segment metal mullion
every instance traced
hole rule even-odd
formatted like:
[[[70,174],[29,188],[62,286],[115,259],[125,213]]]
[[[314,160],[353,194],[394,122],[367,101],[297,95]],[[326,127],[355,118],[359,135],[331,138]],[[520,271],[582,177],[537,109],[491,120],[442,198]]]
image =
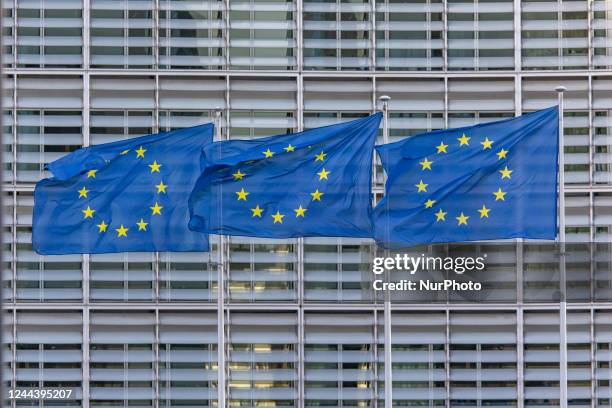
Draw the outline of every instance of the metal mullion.
[[[18,100],[17,96],[18,78],[18,74],[13,74],[13,89],[12,100],[13,104],[12,109],[12,157],[13,161],[12,172],[12,181],[11,183],[14,187],[17,183],[17,151],[18,141],[17,132],[18,122],[17,118],[18,112],[17,106]]]
[[[16,369],[17,363],[17,354],[16,350],[17,342],[16,337],[17,339],[17,311],[15,308],[12,312],[13,325],[12,326],[12,365],[11,370],[12,368],[12,374],[11,387],[13,390],[17,389],[17,367]],[[12,408],[16,408],[17,399],[13,398],[10,402]]]
[[[593,80],[592,75],[590,72],[587,79],[588,90],[587,91],[588,115],[588,120],[589,124],[588,128],[589,148],[589,185],[592,186],[595,184],[595,154],[594,133],[593,118],[594,120],[593,107]]]
[[[159,118],[160,112],[159,105],[160,107],[159,94],[160,87],[159,80],[159,76],[155,74],[154,81],[155,79],[154,101],[153,124],[153,133],[159,133],[160,129]],[[155,301],[158,305],[160,301],[160,263],[161,263],[159,251],[155,251],[154,254],[153,266],[154,268],[154,280],[155,278],[154,287],[154,295]],[[157,7],[159,5],[158,0],[156,0]]]
[[[513,22],[514,34],[513,38],[514,42],[514,69],[517,73],[521,71],[522,63],[522,35],[521,28],[522,24],[521,7],[521,0],[513,0]]]
[[[444,128],[447,129],[449,125],[449,100],[448,81],[448,77],[445,76],[444,79]]]
[[[373,341],[374,345],[373,352],[373,378],[374,378],[372,386],[374,398],[373,399],[373,408],[378,408],[379,392],[379,384],[378,361],[378,341],[379,337],[378,334],[379,330],[378,321],[378,311],[375,309],[373,309]]]
[[[12,52],[13,59],[13,63],[12,66],[16,68],[18,67],[17,60],[18,55],[17,52],[18,44],[17,21],[18,23],[17,14],[17,4],[18,0],[13,0],[13,17],[12,15],[13,23],[13,38],[14,44]]]
[[[295,5],[296,3],[296,18],[296,60],[297,58],[296,65],[297,71],[300,75],[302,73],[304,64],[303,59],[304,42],[303,29],[303,0],[296,0]]]
[[[518,304],[518,308],[516,311],[516,349],[517,361],[516,365],[517,371],[517,381],[516,385],[517,389],[517,408],[524,408],[524,394],[525,396],[524,387],[524,312],[522,306]]]
[[[91,52],[90,45],[90,38],[91,16],[90,12],[91,8],[91,0],[83,0],[83,27],[82,36],[83,46],[82,50],[83,54],[83,69],[88,71],[90,66],[90,56]]]
[[[444,73],[448,72],[448,0],[442,0],[443,10],[442,9],[443,35],[443,68],[442,72]]]
[[[82,312],[83,325],[82,330],[83,330],[82,341],[82,357],[83,359],[82,364],[82,393],[83,391],[82,402],[83,408],[89,408],[90,388],[90,311],[89,307],[84,305]]]
[[[336,60],[336,64],[335,71],[341,71],[342,65],[342,61],[341,56],[342,54],[341,29],[340,29],[342,17],[341,8],[342,10],[341,0],[336,0],[336,11],[335,9],[336,15],[336,53],[337,51]]]
[[[83,408],[89,408],[90,388],[90,372],[89,365],[90,359],[89,340],[89,321],[90,319],[88,306],[90,303],[90,254],[84,254],[81,256],[82,276],[82,296],[84,308],[82,312],[83,324],[83,365],[82,369],[83,375],[83,383],[82,381],[83,395],[82,400]],[[83,146],[90,146],[90,77],[89,72],[84,72],[83,77],[83,116],[82,120],[83,124],[82,130],[83,134]],[[84,6],[89,7],[89,1]],[[88,67],[89,61],[86,62]]]
[[[450,310],[448,307],[445,311],[445,350],[445,395],[445,408],[451,408],[450,396],[451,392],[450,362],[451,358],[450,353],[451,344],[450,335]]]
[[[596,383],[597,379],[596,374],[596,367],[597,363],[596,358],[596,347],[597,345],[595,335],[595,321],[594,310],[592,306],[589,310],[589,320],[590,337],[589,341],[590,345],[590,377],[591,399],[591,408],[597,408],[597,394]]]
[[[160,327],[159,310],[157,307],[154,312],[155,316],[154,331],[154,336],[155,336],[153,348],[154,356],[153,368],[154,370],[154,381],[153,385],[155,398],[153,405],[154,408],[160,408],[160,349]]]
[[[11,229],[12,237],[12,244],[11,248],[12,256],[11,266],[12,272],[12,295],[13,299],[12,300],[14,304],[17,303],[17,283],[18,279],[17,268],[17,203],[18,205],[17,196],[17,191],[13,191],[11,199],[13,204],[12,221],[12,231]]]
[[[153,9],[153,43],[154,69],[159,69],[159,64],[160,60],[159,53],[160,48],[159,45],[159,32],[160,28],[159,15],[160,5],[159,0],[154,0]]]
[[[223,34],[225,46],[225,64],[224,71],[229,71],[230,67],[230,16],[229,18],[230,10],[230,0],[223,0],[224,9],[222,13],[223,14],[224,22],[225,28],[224,26]]]
[[[304,311],[303,307],[299,307],[297,311],[298,323],[298,362],[297,360],[298,368],[298,408],[304,408],[305,402],[305,349],[304,345],[305,339],[305,329],[304,325],[305,321],[304,316]]]
[[[371,66],[369,70],[373,72],[376,71],[376,0],[369,0],[370,8],[370,19],[371,25],[369,30],[370,38],[370,62]]]

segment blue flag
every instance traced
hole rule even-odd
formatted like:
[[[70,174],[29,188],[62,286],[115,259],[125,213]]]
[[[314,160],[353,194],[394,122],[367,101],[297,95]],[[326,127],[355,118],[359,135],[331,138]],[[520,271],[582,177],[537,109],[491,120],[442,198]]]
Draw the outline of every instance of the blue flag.
[[[197,231],[231,235],[277,238],[313,236],[352,237],[371,237],[371,178],[373,150],[382,114],[376,114],[365,118],[297,133],[245,141],[230,141],[215,143],[203,149],[204,171],[197,183],[190,199],[191,220],[189,227]]]
[[[103,253],[145,251],[208,251],[208,235],[188,230],[189,214],[187,200],[200,171],[200,159],[201,149],[212,141],[214,129],[213,123],[199,126],[119,141],[80,149],[48,165],[54,177],[42,180],[36,184],[33,223],[33,247],[36,252],[43,255],[85,253]]]
[[[385,188],[385,196],[374,209],[375,239],[379,245],[389,248],[399,248],[428,243],[516,238],[555,239],[557,226],[557,204],[558,108],[553,107],[514,118],[468,127],[436,131],[411,137],[401,141],[376,147],[388,177]]]

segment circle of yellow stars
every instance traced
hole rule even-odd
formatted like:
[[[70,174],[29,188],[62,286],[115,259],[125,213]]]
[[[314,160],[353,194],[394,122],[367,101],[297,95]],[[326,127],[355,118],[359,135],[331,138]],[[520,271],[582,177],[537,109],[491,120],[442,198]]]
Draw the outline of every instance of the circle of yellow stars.
[[[123,237],[127,238],[131,225],[120,224],[118,228],[114,228],[117,238]],[[134,225],[133,230],[140,231],[148,231],[148,227],[149,223],[144,218],[140,218]],[[93,221],[96,210],[89,205],[82,211],[84,221],[89,219]],[[156,173],[161,174],[160,169],[164,166],[155,160],[148,164],[151,176]],[[151,212],[150,216],[162,215],[163,205],[162,207],[157,200],[149,208]],[[168,185],[163,182],[163,180],[159,180],[159,184],[154,185],[157,195],[166,194]],[[106,233],[110,226],[104,219],[100,219],[100,221],[96,226],[99,234]],[[89,199],[88,195],[91,191],[85,186],[78,190],[78,199]],[[134,150],[136,159],[141,159],[145,160],[146,149],[141,146]],[[86,172],[87,179],[91,178],[95,179],[99,170],[93,169]],[[120,155],[126,155],[132,151],[128,149],[121,152]]]
[[[251,218],[264,219],[265,210],[256,203],[254,207],[249,207]],[[294,215],[296,219],[305,218],[308,210],[308,204],[304,203],[293,209]],[[282,213],[277,209],[276,213],[270,214],[271,220],[274,224],[283,224],[284,219],[288,213]],[[235,192],[237,201],[242,201],[249,202],[249,196],[251,193],[242,188]],[[320,202],[325,193],[321,192],[318,188],[310,193],[311,199],[309,203]],[[318,181],[322,182],[328,180],[331,172],[322,167],[321,171],[317,172]],[[314,161],[325,163],[327,154],[324,150],[320,150],[320,152],[314,156]],[[241,181],[248,175],[239,169],[232,175],[235,181]],[[277,153],[268,148],[262,152],[264,159],[269,159],[274,157]],[[285,153],[295,152],[296,147],[290,144],[283,148]],[[308,146],[309,150],[313,146]]]
[[[435,161],[435,156],[443,155],[448,153],[449,144],[442,140],[436,147],[436,151],[432,156],[432,161],[428,156],[419,162],[423,176],[415,186],[417,194],[424,193],[428,193],[429,184],[424,181],[427,171],[431,171]],[[473,216],[481,218],[489,218],[491,209],[482,204],[482,207],[475,209],[472,214],[478,213],[478,215],[469,215],[471,212],[461,212],[454,217],[458,226],[468,226],[469,220]],[[439,206],[435,206],[438,211],[434,212],[435,222],[446,222],[447,218],[448,212]],[[503,169],[498,170],[501,182],[511,179],[512,171],[506,164]],[[495,141],[487,137],[479,143],[482,145],[482,151],[490,150],[495,151],[494,145]],[[463,134],[456,139],[458,143],[458,148],[470,146],[471,137]],[[500,186],[497,191],[492,192],[496,201],[505,201],[506,193]],[[507,159],[508,150],[501,148],[495,153],[498,157],[498,161]],[[429,198],[423,204],[425,209],[433,209],[437,201]]]

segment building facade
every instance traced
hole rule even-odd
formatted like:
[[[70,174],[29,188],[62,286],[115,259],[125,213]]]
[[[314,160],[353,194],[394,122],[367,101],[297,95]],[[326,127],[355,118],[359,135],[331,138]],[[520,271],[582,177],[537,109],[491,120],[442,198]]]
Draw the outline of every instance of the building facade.
[[[217,246],[209,253],[140,253],[79,256],[39,256],[32,251],[31,232],[34,183],[47,175],[43,165],[79,147],[211,121],[215,107],[221,107],[223,137],[250,138],[301,130],[374,113],[379,95],[391,95],[389,124],[391,141],[421,132],[500,119],[556,104],[555,85],[566,85],[564,137],[567,235],[574,251],[568,261],[568,292],[574,296],[568,312],[568,366],[569,406],[612,407],[612,266],[609,248],[612,237],[612,2],[605,0],[83,0],[2,0],[3,126],[3,378],[7,388],[67,387],[76,390],[68,401],[10,400],[6,406],[161,407],[204,407],[218,405]],[[370,241],[343,239],[266,240],[231,238],[227,249],[225,309],[226,403],[232,407],[383,407],[383,306],[364,289],[366,269],[374,251]],[[394,406],[547,407],[559,405],[559,315],[555,295],[560,289],[553,248],[505,241],[489,253],[488,272],[493,296],[476,304],[464,299],[418,298],[392,305]],[[375,193],[383,192],[380,168],[375,168]]]

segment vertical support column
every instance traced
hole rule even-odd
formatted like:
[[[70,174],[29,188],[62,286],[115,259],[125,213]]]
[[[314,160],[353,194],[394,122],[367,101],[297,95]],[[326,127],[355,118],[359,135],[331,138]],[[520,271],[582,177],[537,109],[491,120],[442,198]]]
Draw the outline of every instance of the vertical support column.
[[[13,308],[12,313],[13,324],[12,327],[12,350],[11,348],[12,356],[12,373],[11,390],[17,390],[16,384],[17,372],[16,365],[17,367],[17,354],[16,350],[17,340],[17,313],[15,308]],[[16,407],[17,398],[13,398],[10,402],[12,408]]]
[[[370,70],[375,72],[376,68],[376,0],[369,0],[370,10],[370,16],[371,26],[369,30],[370,38]]]
[[[13,162],[12,169],[12,181],[11,183],[13,187],[12,194],[13,213],[12,214],[12,244],[11,248],[12,256],[11,266],[12,272],[12,291],[13,303],[17,303],[17,292],[16,288],[17,284],[17,204],[17,192],[15,188],[17,181],[17,76],[16,73],[13,77],[13,88],[12,127],[12,158]],[[13,405],[16,403],[13,399]]]
[[[304,339],[304,298],[305,294],[304,285],[304,238],[297,238],[297,282],[298,322],[298,390],[298,408],[304,408],[305,402],[305,387],[304,383],[305,375],[305,371],[304,366],[305,362]],[[302,63],[302,54],[301,52],[303,37],[301,32],[298,36],[298,47],[300,51],[298,62],[298,73],[296,78],[297,116],[297,129],[299,133],[304,130],[304,99],[303,86]],[[298,14],[298,23],[299,31],[301,31],[302,21],[302,0],[297,0]]]
[[[522,37],[521,28],[522,24],[521,9],[521,0],[513,0],[514,31],[514,68],[517,73],[521,71],[522,61]]]
[[[379,401],[379,389],[378,385],[379,381],[378,364],[379,360],[378,351],[379,330],[378,323],[378,310],[375,306],[373,314],[374,321],[373,340],[374,345],[373,352],[373,379],[374,377],[373,386],[373,408],[378,408],[379,406],[378,399]]]
[[[298,326],[298,372],[298,404],[298,408],[304,408],[305,404],[305,387],[304,383],[305,375],[305,370],[304,366],[305,358],[304,343],[305,331],[304,326],[305,322],[304,315],[304,309],[302,304],[300,304],[297,309],[298,319],[297,318]]]
[[[155,0],[153,6],[154,9],[153,12],[153,46],[154,69],[159,69],[160,56],[159,49],[160,49],[159,44],[159,33],[160,25],[159,20],[160,0]]]
[[[445,310],[446,323],[445,321],[445,395],[445,408],[451,408],[450,399],[451,401],[450,371],[450,362],[451,358],[450,353],[450,349],[451,343],[450,339],[451,335],[450,330],[451,323],[450,322],[450,307]]]
[[[225,58],[225,65],[224,70],[230,70],[230,37],[229,39],[230,31],[230,20],[229,16],[230,8],[230,0],[224,0],[223,5],[223,10],[224,28],[223,35],[225,47],[224,46]]]
[[[218,384],[217,388],[218,394],[218,408],[225,408],[226,392],[226,374],[225,351],[225,334],[224,289],[225,251],[226,244],[224,236],[219,235],[218,252],[218,271],[217,294],[217,340],[218,348],[217,352],[218,368]],[[221,124],[222,108],[215,108],[215,118],[216,140],[222,141]]]
[[[83,361],[82,372],[83,376],[82,381],[82,390],[83,394],[82,399],[83,408],[89,408],[90,388],[90,375],[89,364],[90,360],[89,345],[89,320],[90,290],[90,255],[85,253],[82,257],[82,276],[83,322],[83,344],[82,349]],[[87,71],[83,73],[83,111],[82,124],[83,144],[84,148],[90,145],[90,73]],[[89,0],[83,7],[89,8]],[[85,28],[89,31],[89,26]],[[87,64],[90,64],[88,59]],[[89,16],[89,9],[87,13]]]
[[[82,312],[83,325],[82,346],[82,359],[83,357],[82,366],[82,393],[83,391],[82,400],[82,404],[83,408],[89,408],[90,390],[89,382],[90,380],[90,310],[89,305],[84,305]]]
[[[296,67],[299,77],[303,70],[303,0],[296,0],[295,3],[296,38]]]
[[[559,309],[560,318],[559,322],[560,338],[560,408],[567,408],[568,404],[568,393],[567,330],[567,284],[566,280],[565,213],[564,159],[564,120],[563,116],[564,108],[563,92],[567,90],[564,86],[559,86],[554,89],[558,93],[559,115],[559,145],[558,164],[559,174],[558,178],[559,188],[558,200],[559,212],[559,229],[558,238],[560,254],[559,268],[560,270],[560,304]]]
[[[154,359],[154,382],[153,386],[155,399],[153,406],[155,408],[160,408],[160,368],[159,370],[160,352],[159,348],[160,346],[160,337],[159,328],[160,324],[159,313],[159,309],[157,306],[154,312],[155,314],[154,340],[155,344],[153,345]]]
[[[82,34],[83,44],[82,50],[83,58],[83,68],[87,73],[90,65],[90,26],[91,28],[90,20],[91,0],[83,0],[83,30]]]
[[[156,74],[154,78],[155,83],[154,96],[153,128],[153,133],[157,133],[160,131],[159,110],[159,91],[160,87],[159,80],[159,74]],[[155,300],[156,304],[159,304],[160,300],[160,253],[156,251],[154,254],[154,280],[155,278],[154,286],[155,294],[154,292]],[[156,7],[160,6],[156,2]],[[157,15],[157,9],[156,12]]]
[[[384,372],[385,384],[384,388],[385,404],[385,408],[392,408],[392,390],[393,386],[392,375],[392,342],[391,338],[392,334],[391,297],[389,291],[387,291],[384,301]],[[383,143],[388,143],[388,122],[389,102],[391,98],[388,96],[384,95],[379,98],[379,100],[382,104],[383,114]],[[390,282],[390,272],[388,272],[389,280]]]
[[[442,11],[443,28],[443,73],[448,71],[448,14],[448,0],[443,0],[443,13]],[[445,79],[446,81],[446,76]]]
[[[517,408],[524,408],[524,329],[523,325],[524,317],[524,310],[522,306],[522,298],[518,301],[520,302],[516,312],[516,332],[517,340],[516,338],[517,360]]]
[[[517,408],[524,408],[524,353],[523,312],[524,292],[523,294],[524,276],[524,270],[523,266],[524,260],[524,239],[518,237],[515,241],[516,257],[516,301],[517,305],[516,318],[517,325],[516,330],[517,341],[516,342],[517,364]],[[515,68],[517,72],[514,79],[515,83],[514,104],[515,102],[515,115],[518,116],[522,114],[522,78],[518,72],[520,69],[520,32],[518,36],[515,30],[515,48],[518,44],[518,54],[515,49],[515,58],[519,58],[515,63]],[[515,12],[515,18],[520,18],[520,0],[514,0]],[[517,25],[514,26],[516,31]],[[517,36],[519,38],[517,43]]]

